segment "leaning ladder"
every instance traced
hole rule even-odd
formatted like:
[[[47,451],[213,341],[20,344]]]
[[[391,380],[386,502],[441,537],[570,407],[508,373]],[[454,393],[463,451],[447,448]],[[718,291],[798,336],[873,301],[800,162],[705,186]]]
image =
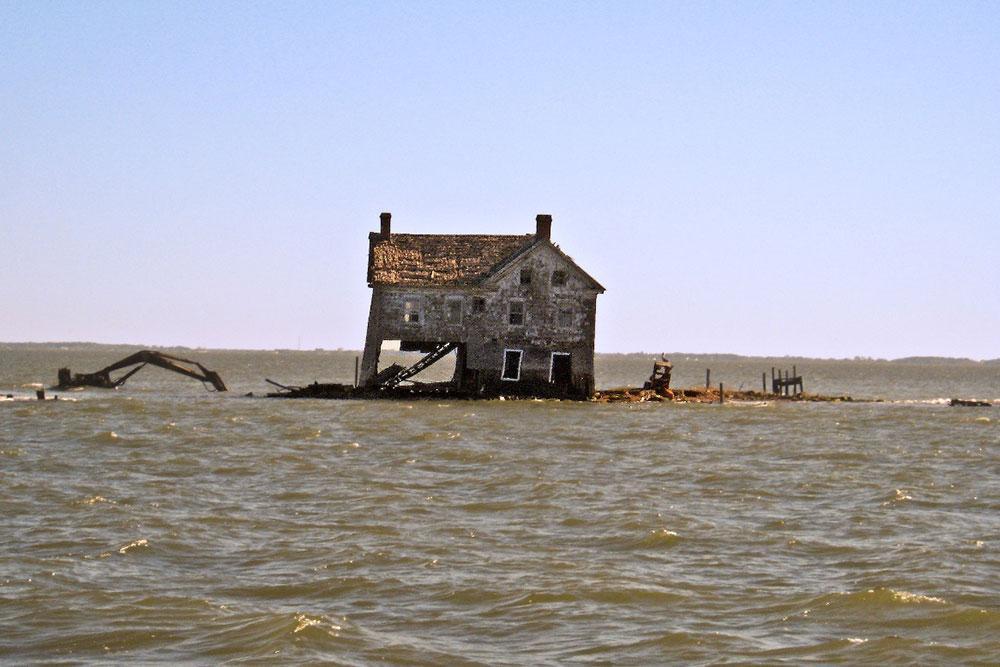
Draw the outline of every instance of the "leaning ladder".
[[[412,366],[403,370],[382,382],[381,385],[385,387],[393,387],[415,375],[433,364],[445,356],[457,347],[457,343],[451,342],[439,344],[436,348]]]

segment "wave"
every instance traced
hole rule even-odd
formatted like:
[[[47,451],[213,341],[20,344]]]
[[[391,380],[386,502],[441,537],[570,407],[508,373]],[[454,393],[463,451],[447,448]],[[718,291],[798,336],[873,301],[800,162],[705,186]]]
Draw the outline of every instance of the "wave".
[[[244,660],[248,658],[272,661],[285,654],[302,656],[303,652],[325,652],[345,647],[340,638],[349,625],[345,619],[311,611],[294,611],[282,613],[236,613],[215,621],[193,645],[202,654],[221,658],[228,657]]]
[[[895,489],[894,491],[880,498],[881,504],[882,506],[887,507],[894,506],[913,500],[913,496],[906,489]]]
[[[90,442],[99,444],[110,443],[115,443],[121,441],[121,436],[116,432],[112,430],[105,431],[100,431],[85,439]]]
[[[940,596],[895,589],[887,587],[879,587],[865,590],[822,594],[800,604],[796,616],[814,619],[828,617],[848,619],[852,621],[872,621],[877,619],[883,629],[893,625],[904,627],[946,626],[955,628],[974,627],[981,629],[993,628],[1000,633],[1000,610],[975,607],[956,603]],[[792,616],[785,616],[781,621],[787,621]]]
[[[148,540],[144,538],[140,538],[122,546],[117,550],[119,554],[124,555],[132,551],[149,548],[149,544]]]
[[[682,539],[677,532],[666,529],[651,530],[645,536],[633,543],[634,548],[641,549],[653,549],[665,547],[672,547],[679,543]]]

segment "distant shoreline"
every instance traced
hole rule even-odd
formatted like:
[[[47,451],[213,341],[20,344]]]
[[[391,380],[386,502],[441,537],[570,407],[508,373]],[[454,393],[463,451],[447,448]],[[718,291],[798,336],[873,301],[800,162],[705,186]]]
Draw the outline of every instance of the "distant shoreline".
[[[656,352],[603,352],[597,351],[595,357],[635,358],[658,357],[662,354],[673,360],[683,362],[754,361],[772,361],[785,363],[798,362],[850,362],[923,365],[963,364],[1000,366],[1000,358],[978,360],[965,357],[923,356],[912,356],[889,359],[859,356],[851,358],[813,357],[789,355],[785,356],[745,355],[730,353]],[[59,342],[0,342],[0,350],[33,348],[40,349],[70,350],[135,349],[178,350],[209,352],[244,353],[348,353],[361,354],[361,349],[339,348],[332,349],[320,348],[307,349],[275,348],[225,348],[195,347],[179,345],[152,345],[141,343],[100,343],[80,341],[63,341]]]

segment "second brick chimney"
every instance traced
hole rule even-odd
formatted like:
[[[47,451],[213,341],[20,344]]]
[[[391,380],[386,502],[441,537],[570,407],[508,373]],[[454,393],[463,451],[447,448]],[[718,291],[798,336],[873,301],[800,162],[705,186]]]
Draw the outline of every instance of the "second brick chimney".
[[[536,217],[536,239],[541,239],[550,240],[551,236],[552,216],[549,214],[538,214]]]
[[[381,239],[385,241],[389,240],[391,235],[391,212],[382,212],[380,215],[380,231]]]

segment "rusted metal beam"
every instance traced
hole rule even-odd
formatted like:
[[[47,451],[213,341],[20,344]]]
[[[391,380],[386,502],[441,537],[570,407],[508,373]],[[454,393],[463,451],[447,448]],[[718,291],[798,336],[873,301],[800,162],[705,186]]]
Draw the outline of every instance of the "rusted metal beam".
[[[154,365],[212,385],[216,391],[227,392],[227,387],[217,372],[208,369],[198,362],[150,350],[142,350],[93,373],[71,373],[70,368],[60,368],[58,372],[58,383],[55,388],[60,389],[80,387],[116,388],[122,385],[133,375],[147,365]],[[116,379],[111,378],[111,372],[133,365],[139,365]]]

